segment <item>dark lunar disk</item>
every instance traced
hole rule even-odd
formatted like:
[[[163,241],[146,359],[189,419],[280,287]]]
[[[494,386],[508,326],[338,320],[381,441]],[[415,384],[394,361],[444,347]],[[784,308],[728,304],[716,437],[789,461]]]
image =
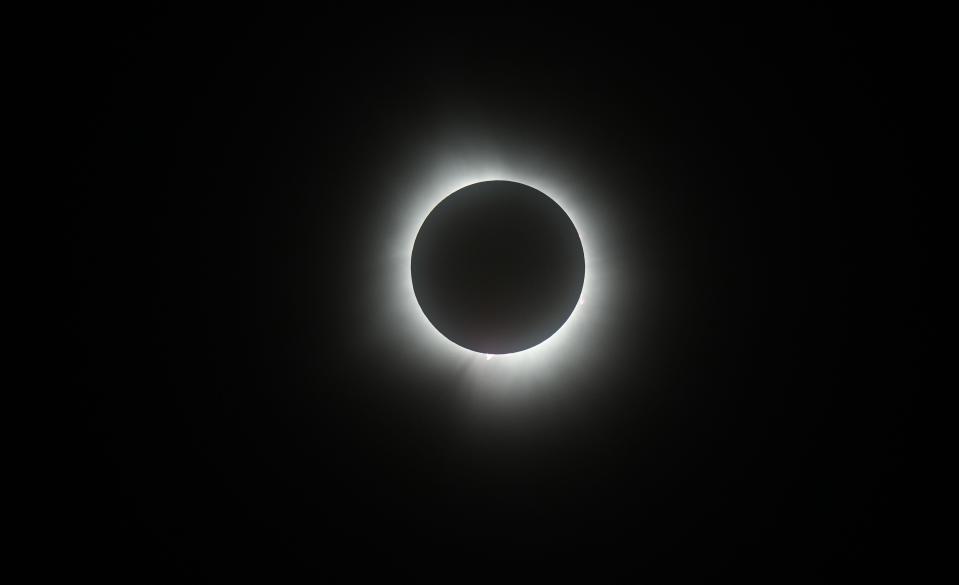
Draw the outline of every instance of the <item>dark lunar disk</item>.
[[[480,353],[499,354],[518,352],[534,346],[547,339],[566,322],[579,300],[584,280],[585,264],[583,247],[573,223],[560,206],[545,194],[529,186],[509,181],[486,181],[467,186],[451,194],[432,210],[420,229],[413,248],[411,271],[414,290],[418,303],[431,323],[446,337],[461,346]]]

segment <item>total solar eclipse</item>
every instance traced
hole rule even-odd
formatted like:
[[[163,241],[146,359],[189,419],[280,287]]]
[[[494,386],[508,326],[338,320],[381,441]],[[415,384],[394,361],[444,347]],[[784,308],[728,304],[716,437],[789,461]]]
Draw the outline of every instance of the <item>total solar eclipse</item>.
[[[475,183],[458,190],[441,201],[427,216],[415,239],[411,262],[412,283],[417,302],[432,325],[444,336],[462,347],[485,354],[505,354],[523,351],[543,342],[564,325],[581,297],[585,273],[584,249],[578,233],[569,216],[553,199],[533,187],[512,181],[495,180]]]

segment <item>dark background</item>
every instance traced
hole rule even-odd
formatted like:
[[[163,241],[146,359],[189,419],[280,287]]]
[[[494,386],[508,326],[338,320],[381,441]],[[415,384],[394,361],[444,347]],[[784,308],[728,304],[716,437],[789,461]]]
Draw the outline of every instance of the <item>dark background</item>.
[[[844,582],[912,572],[915,562],[907,432],[914,393],[924,384],[914,361],[920,353],[920,265],[910,152],[912,95],[922,80],[909,40],[917,31],[899,15],[798,8],[773,12],[587,14],[584,8],[521,13],[513,6],[477,6],[453,12],[319,11],[307,14],[183,12],[169,9],[83,13],[59,52],[60,111],[70,123],[64,147],[75,188],[63,197],[68,216],[70,376],[84,429],[66,448],[74,460],[61,537],[68,567],[124,582],[306,577],[335,583],[379,576],[416,581],[569,576],[735,576]],[[620,211],[617,229],[650,228],[632,239],[659,274],[651,321],[627,310],[615,338],[619,357],[577,388],[597,406],[572,424],[486,442],[463,438],[450,399],[407,401],[414,387],[442,397],[449,380],[419,374],[359,341],[376,309],[369,306],[370,218],[381,212],[390,154],[429,141],[422,129],[437,107],[454,116],[463,103],[499,128],[581,144],[580,164],[606,179],[603,198]],[[621,267],[641,251],[620,248]]]

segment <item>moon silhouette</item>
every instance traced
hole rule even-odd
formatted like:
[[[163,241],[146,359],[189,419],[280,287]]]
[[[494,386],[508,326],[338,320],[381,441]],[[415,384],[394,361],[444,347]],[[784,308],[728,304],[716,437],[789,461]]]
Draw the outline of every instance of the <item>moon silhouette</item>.
[[[460,346],[484,354],[503,354],[519,352],[539,344],[555,333],[568,319],[580,299],[585,275],[585,259],[582,243],[572,220],[556,202],[535,188],[517,182],[497,180],[472,184],[449,195],[430,212],[417,234],[411,260],[411,276],[416,299],[427,318],[442,335]]]

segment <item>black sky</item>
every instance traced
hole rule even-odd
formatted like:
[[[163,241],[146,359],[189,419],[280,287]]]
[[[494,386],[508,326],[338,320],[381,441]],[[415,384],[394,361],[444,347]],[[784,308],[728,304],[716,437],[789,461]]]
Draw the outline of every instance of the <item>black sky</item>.
[[[912,570],[906,429],[917,387],[919,258],[906,98],[917,77],[896,15],[838,14],[816,9],[683,15],[550,13],[477,6],[454,14],[318,11],[306,14],[152,12],[87,14],[63,55],[64,111],[73,122],[65,148],[72,153],[70,323],[71,367],[85,422],[65,535],[75,566],[122,582],[223,581],[255,576],[350,583],[374,575],[412,581],[456,582],[464,578],[583,575],[602,582],[616,575],[740,576],[846,582]],[[626,310],[609,351],[618,357],[572,391],[593,397],[576,421],[490,438],[462,434],[450,381],[419,373],[363,339],[375,317],[369,254],[378,245],[370,225],[390,199],[383,190],[403,149],[423,148],[441,125],[460,116],[486,125],[488,138],[508,134],[566,146],[598,184],[628,247],[616,251],[621,266],[641,257],[658,277],[650,315]]]

